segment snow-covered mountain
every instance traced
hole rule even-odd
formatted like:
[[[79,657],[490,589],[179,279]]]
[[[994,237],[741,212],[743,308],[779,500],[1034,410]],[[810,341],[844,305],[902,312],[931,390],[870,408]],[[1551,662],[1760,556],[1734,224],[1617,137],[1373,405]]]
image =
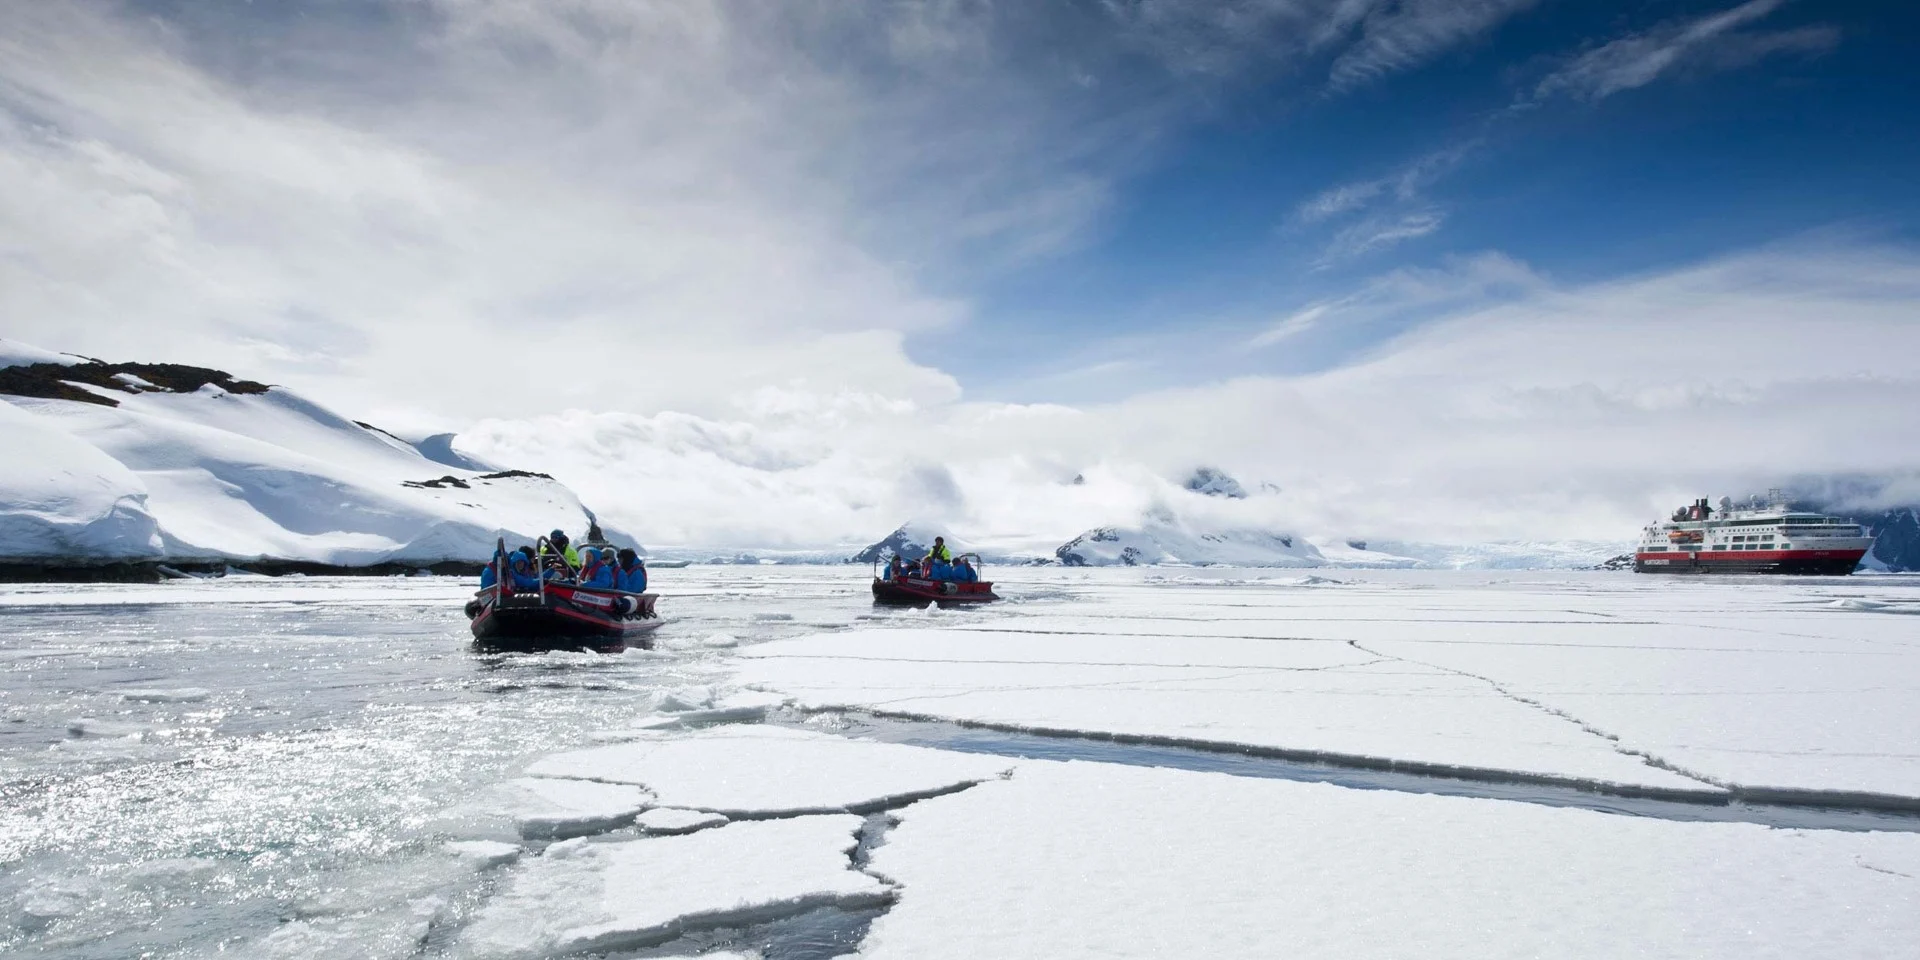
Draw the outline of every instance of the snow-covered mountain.
[[[1186,490],[1206,495],[1234,499],[1245,499],[1248,495],[1245,489],[1236,479],[1217,468],[1203,466],[1196,469],[1186,480],[1184,486]]]
[[[878,541],[847,558],[847,562],[870,564],[876,561],[884,561],[896,555],[911,559],[925,556],[936,536],[944,537],[946,545],[953,554],[983,553],[979,546],[958,538],[949,532],[918,521],[910,521]],[[987,551],[987,560],[1006,559],[997,551]]]
[[[0,447],[10,454],[0,462],[0,562],[77,565],[118,560],[271,560],[349,567],[483,560],[499,537],[523,543],[552,528],[583,531],[592,516],[569,489],[544,474],[454,466],[420,446],[350,420],[283,388],[242,380],[217,370],[177,365],[102,363],[0,340]],[[632,546],[632,539],[608,530],[610,539]]]
[[[1136,527],[1104,527],[1091,530],[1059,547],[1055,553],[1061,563],[1071,566],[1152,565],[1175,564],[1292,567],[1324,566],[1328,562],[1317,547],[1303,537],[1288,533],[1243,529],[1195,530],[1169,513],[1156,512]]]

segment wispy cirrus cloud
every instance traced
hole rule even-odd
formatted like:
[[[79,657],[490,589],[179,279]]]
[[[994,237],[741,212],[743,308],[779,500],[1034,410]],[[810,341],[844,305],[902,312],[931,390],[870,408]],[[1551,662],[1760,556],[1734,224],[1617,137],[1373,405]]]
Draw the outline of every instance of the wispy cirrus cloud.
[[[1291,65],[1307,59],[1331,58],[1325,82],[1326,92],[1342,93],[1423,65],[1447,51],[1472,43],[1538,0],[1103,0],[1102,6],[1131,29],[1135,42],[1180,74],[1226,75],[1255,64]]]
[[[1745,29],[1779,10],[1788,0],[1750,0],[1733,7],[1693,19],[1668,21],[1643,32],[1620,37],[1576,57],[1540,81],[1530,93],[1535,102],[1561,95],[1594,102],[1624,91],[1643,87],[1665,76],[1687,69],[1711,71],[1736,68],[1776,53],[1821,54],[1834,48],[1841,38],[1837,27],[1817,25],[1770,31]]]
[[[1334,91],[1347,90],[1420,65],[1450,49],[1470,43],[1517,14],[1535,5],[1536,0],[1395,0],[1391,2],[1341,4],[1338,12],[1355,20],[1359,37],[1334,60],[1329,72],[1329,84]]]

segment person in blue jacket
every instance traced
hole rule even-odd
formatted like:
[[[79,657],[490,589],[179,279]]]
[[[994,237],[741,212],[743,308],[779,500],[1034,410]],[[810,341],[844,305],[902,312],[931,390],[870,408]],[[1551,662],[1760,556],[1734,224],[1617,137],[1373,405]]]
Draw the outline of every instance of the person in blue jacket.
[[[617,554],[618,568],[616,572],[617,588],[624,591],[634,593],[646,593],[648,576],[644,563],[631,548],[621,548]]]
[[[512,584],[515,590],[524,590],[537,589],[540,580],[532,575],[532,564],[527,556],[519,552],[514,552],[506,555]],[[501,557],[497,554],[495,559],[484,568],[481,577],[481,589],[493,587],[499,580],[497,572]]]
[[[582,565],[577,582],[581,587],[615,589],[615,569],[603,560],[602,555],[613,551],[587,547],[579,550]]]
[[[539,588],[540,580],[535,573],[532,559],[525,554],[517,552],[509,556],[509,570],[515,590],[534,590]]]

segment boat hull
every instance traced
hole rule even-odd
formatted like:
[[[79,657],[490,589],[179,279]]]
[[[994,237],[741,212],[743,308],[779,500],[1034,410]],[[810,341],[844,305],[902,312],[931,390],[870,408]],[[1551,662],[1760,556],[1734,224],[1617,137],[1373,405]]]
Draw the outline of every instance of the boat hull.
[[[1693,574],[1760,574],[1842,576],[1853,573],[1866,551],[1862,549],[1841,550],[1739,551],[1720,551],[1636,553],[1634,571],[1642,573]]]
[[[883,604],[924,606],[929,604],[954,605],[983,603],[999,599],[990,582],[962,582],[923,580],[918,578],[906,578],[899,580],[875,579],[871,582],[875,602]]]
[[[545,592],[497,595],[492,591],[481,591],[468,606],[469,624],[476,645],[491,649],[518,650],[578,649],[584,647],[607,650],[650,646],[650,634],[664,623],[653,611],[655,596],[551,586]]]

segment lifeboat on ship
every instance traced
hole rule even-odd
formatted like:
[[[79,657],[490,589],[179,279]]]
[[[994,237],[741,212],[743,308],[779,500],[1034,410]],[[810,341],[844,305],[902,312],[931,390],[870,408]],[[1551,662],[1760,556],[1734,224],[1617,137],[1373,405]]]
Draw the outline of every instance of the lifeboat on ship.
[[[934,604],[942,606],[983,603],[1001,599],[993,591],[991,581],[981,580],[934,579],[919,565],[911,563],[903,574],[896,577],[882,571],[876,559],[872,585],[874,603],[881,604],[923,606]],[[969,561],[976,572],[983,566],[977,554],[962,554],[956,561]]]
[[[476,646],[496,650],[532,650],[577,649],[615,650],[650,646],[649,635],[664,623],[655,610],[656,594],[583,587],[560,580],[541,579],[533,588],[515,589],[510,575],[478,591],[464,608]],[[538,549],[551,560],[560,553],[541,538]],[[507,553],[502,542],[498,556]]]

